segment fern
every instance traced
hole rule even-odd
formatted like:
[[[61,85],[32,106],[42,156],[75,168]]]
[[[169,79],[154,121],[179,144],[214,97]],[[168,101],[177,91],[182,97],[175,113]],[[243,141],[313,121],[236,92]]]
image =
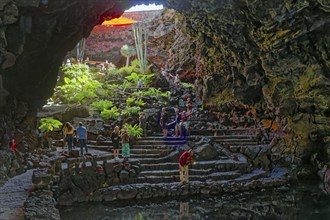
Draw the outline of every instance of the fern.
[[[109,109],[114,106],[114,103],[112,101],[106,100],[99,100],[94,102],[93,101],[92,106],[99,112],[101,112],[106,109]]]
[[[143,129],[141,128],[137,125],[136,124],[134,125],[133,126],[127,123],[125,123],[124,126],[127,127],[129,133],[131,137],[141,137],[143,133]]]
[[[146,103],[141,99],[138,99],[137,101],[136,99],[134,103],[137,105],[142,107],[145,106]]]
[[[122,110],[122,116],[127,117],[135,115],[139,115],[141,110],[141,108],[139,107],[129,107],[127,106],[126,108]]]
[[[126,101],[126,105],[129,106],[131,106],[135,100],[135,98],[133,97],[128,97]]]
[[[54,130],[55,129],[60,128],[63,124],[59,120],[52,118],[41,118],[40,121],[41,123],[39,127],[37,128],[39,129],[43,132],[48,133]]]
[[[110,119],[117,120],[120,114],[118,108],[115,106],[110,109],[104,109],[101,113],[101,117],[106,120]]]

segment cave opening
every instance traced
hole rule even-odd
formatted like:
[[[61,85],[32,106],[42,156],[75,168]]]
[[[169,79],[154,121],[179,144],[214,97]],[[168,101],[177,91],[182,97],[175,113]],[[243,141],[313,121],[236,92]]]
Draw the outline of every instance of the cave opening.
[[[290,188],[287,183],[292,180],[319,180],[316,173],[322,178],[324,191],[330,192],[329,163],[330,153],[329,86],[329,4],[324,1],[286,1],[285,5],[278,1],[266,0],[262,1],[132,0],[33,0],[0,0],[0,17],[2,24],[0,32],[0,185],[12,177],[28,170],[24,175],[34,175],[33,181],[48,190],[55,184],[63,189],[56,199],[66,205],[79,201],[112,201],[118,199],[156,198],[160,200],[165,195],[175,196],[204,194],[210,196],[217,194],[268,188],[277,190],[277,186],[283,186],[277,193],[284,195]],[[128,163],[126,158],[114,158],[111,135],[115,126],[126,127],[136,136],[148,136],[133,139],[132,157],[128,161],[131,166],[117,166],[117,162]],[[130,27],[147,20],[133,17],[140,13],[129,7],[143,4],[155,3],[164,7],[157,16],[148,23],[148,48],[143,47],[146,38],[140,33],[138,50]],[[190,143],[197,148],[197,164],[192,164],[191,180],[194,190],[179,183],[178,158]],[[75,127],[80,126],[80,121],[88,129],[89,151],[85,152],[77,147],[71,152],[68,140],[63,135],[62,123],[70,122]],[[121,183],[146,184],[150,190],[121,187]],[[56,106],[40,109],[52,94]],[[69,173],[68,184],[60,186],[59,179]],[[169,114],[170,125],[163,124],[164,114],[162,108]],[[294,196],[293,210],[304,199]],[[121,19],[128,23],[114,24],[112,19]],[[138,57],[144,55],[146,50],[149,63]],[[128,55],[134,48],[140,55]],[[127,190],[114,192],[112,186]],[[263,217],[279,217],[268,212]],[[187,211],[187,202],[183,201],[182,208]],[[46,169],[34,173],[33,168]],[[155,183],[164,186],[164,188],[155,188]],[[146,14],[151,14],[152,10],[143,9]],[[95,161],[88,161],[91,153]],[[146,115],[148,124],[142,123]],[[178,90],[177,81],[183,86]],[[183,124],[176,122],[178,116]]]

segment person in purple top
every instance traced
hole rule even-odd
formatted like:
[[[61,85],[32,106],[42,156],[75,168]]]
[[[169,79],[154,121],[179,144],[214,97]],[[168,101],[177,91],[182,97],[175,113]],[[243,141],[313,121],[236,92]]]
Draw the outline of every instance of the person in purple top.
[[[81,155],[83,155],[83,148],[85,147],[86,154],[88,153],[87,140],[87,129],[83,126],[82,122],[79,122],[79,126],[76,130],[77,137],[79,144],[81,152]]]

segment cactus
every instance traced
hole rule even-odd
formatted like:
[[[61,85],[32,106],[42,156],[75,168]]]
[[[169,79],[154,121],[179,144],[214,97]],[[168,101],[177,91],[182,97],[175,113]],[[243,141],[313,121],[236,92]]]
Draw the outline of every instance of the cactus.
[[[142,74],[146,74],[147,70],[147,42],[148,40],[147,29],[144,24],[140,22],[136,22],[133,26],[133,32],[135,43],[136,49],[136,53],[139,61]]]
[[[84,57],[84,55],[86,44],[86,39],[84,38],[80,40],[76,46],[75,50],[76,54],[75,53],[76,57],[76,60],[80,60],[82,61]]]

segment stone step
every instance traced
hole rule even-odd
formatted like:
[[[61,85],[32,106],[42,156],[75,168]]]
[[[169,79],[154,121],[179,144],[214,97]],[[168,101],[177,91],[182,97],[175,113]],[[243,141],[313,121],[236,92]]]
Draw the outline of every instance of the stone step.
[[[133,145],[177,145],[184,144],[188,141],[184,139],[175,140],[169,139],[164,139],[162,140],[139,140]]]
[[[165,140],[169,140],[176,141],[185,139],[182,137],[169,136],[165,138],[162,136],[156,136],[152,135],[154,136],[139,137],[137,141],[139,142],[140,141],[156,141]],[[189,139],[190,139],[190,137],[186,137]]]
[[[200,135],[204,136],[225,135],[255,135],[258,131],[258,129],[252,128],[229,128],[227,129],[218,129],[200,130],[192,130],[190,131],[191,135]]]
[[[186,137],[186,140],[195,139],[193,138],[204,136],[209,138],[226,139],[252,139],[256,137],[256,135],[248,134],[244,135],[233,135],[229,134],[227,135],[191,135]],[[154,136],[139,137],[137,141],[144,140],[152,141],[155,140],[164,140],[165,138],[162,136],[156,136],[152,135]],[[169,136],[165,139],[171,140],[181,140],[184,138],[182,137]]]
[[[156,148],[150,147],[152,148],[148,147],[139,148],[134,145],[130,147],[130,150],[131,154],[142,154],[140,155],[147,154],[155,154],[165,156],[171,151],[171,148],[167,147]],[[99,150],[106,152],[112,153],[113,149],[113,147],[103,146],[88,145],[88,147],[92,149]],[[119,150],[120,150],[121,153],[121,147]]]
[[[179,172],[178,166],[177,169],[171,170],[147,170],[143,171],[138,175],[141,176],[170,176],[177,175]],[[189,174],[194,175],[210,175],[213,171],[213,169],[189,169]]]
[[[189,165],[191,169],[212,169],[216,168],[219,171],[239,170],[246,171],[249,167],[250,165],[245,161],[238,161],[230,159],[226,159],[228,160],[223,160],[201,161],[196,161],[193,165]],[[141,169],[144,170],[161,170],[178,169],[179,165],[178,163],[174,162],[162,162],[162,158],[158,159],[160,160],[152,159],[140,159]]]
[[[160,150],[171,150],[177,146],[182,146],[180,145],[158,145],[160,144],[156,145],[148,145],[142,144],[144,145],[137,144],[135,144],[131,146],[131,149],[152,149],[157,150],[155,149]]]
[[[230,138],[216,137],[212,137],[211,139],[215,141],[224,142],[229,142],[233,143],[232,142],[236,143],[237,141],[237,143],[242,142],[256,142],[256,140],[252,138],[237,138],[239,139],[234,138]]]
[[[231,180],[237,178],[241,176],[241,173],[238,171],[231,171],[227,172],[215,172],[209,175],[194,175],[190,173],[189,176],[189,181],[195,181],[206,182],[210,181],[227,180]],[[179,171],[177,170],[175,175],[167,176],[152,176],[154,175],[142,176],[138,177],[138,182],[143,183],[164,183],[179,182]]]

